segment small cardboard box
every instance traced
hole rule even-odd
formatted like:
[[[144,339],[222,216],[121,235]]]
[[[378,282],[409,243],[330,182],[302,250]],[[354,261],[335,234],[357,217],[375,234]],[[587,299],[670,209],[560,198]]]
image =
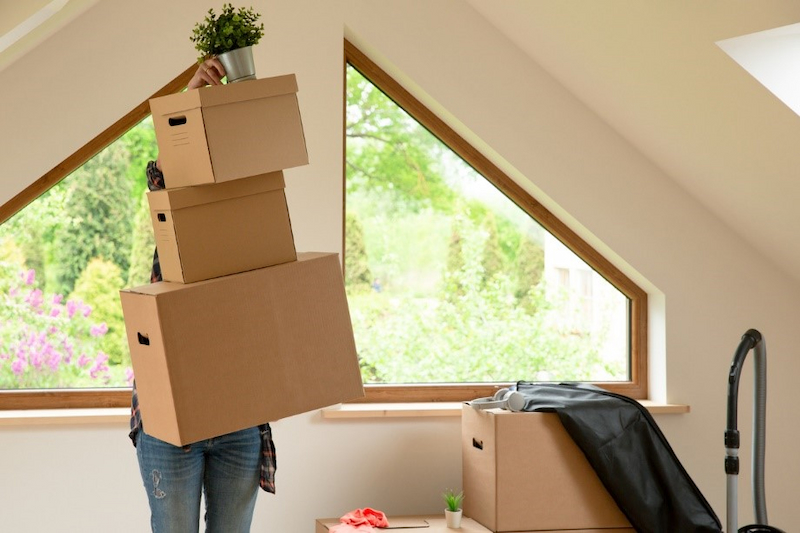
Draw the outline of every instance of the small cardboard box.
[[[467,496],[464,501],[464,513],[494,532],[518,532],[602,529],[609,532],[633,531],[629,522],[606,490],[581,451],[566,431],[555,413],[517,413],[499,409],[480,411],[464,404],[462,415],[463,490]]]
[[[190,284],[163,282],[122,290],[120,294],[143,422],[149,435],[179,446],[360,397],[364,394],[338,255],[325,253],[303,253],[293,262]]]
[[[297,87],[295,74],[201,88],[149,100],[166,188],[175,188],[238,179],[307,164],[308,157],[296,93]]]
[[[296,254],[284,189],[283,172],[278,172],[216,184],[155,191],[147,193],[163,280],[188,283],[227,275],[296,260]]]

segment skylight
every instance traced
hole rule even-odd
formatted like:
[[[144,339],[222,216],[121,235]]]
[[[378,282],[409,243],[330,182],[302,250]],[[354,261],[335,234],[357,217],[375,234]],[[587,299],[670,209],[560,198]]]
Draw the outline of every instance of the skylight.
[[[800,116],[800,23],[719,41],[715,43],[735,61],[796,113]]]

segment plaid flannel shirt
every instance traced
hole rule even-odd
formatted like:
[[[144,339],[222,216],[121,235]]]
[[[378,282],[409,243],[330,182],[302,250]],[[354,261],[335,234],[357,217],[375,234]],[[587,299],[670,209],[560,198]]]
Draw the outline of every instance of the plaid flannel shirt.
[[[272,437],[270,424],[259,425],[261,440],[260,487],[267,492],[275,494],[275,473],[277,466],[275,446]],[[135,446],[137,433],[142,426],[141,415],[139,409],[137,391],[135,381],[133,385],[130,424],[131,430],[129,435]],[[146,170],[148,188],[150,191],[164,189],[164,175],[157,167],[154,161],[149,161]],[[161,272],[157,249],[154,254],[151,276],[151,284],[162,280]],[[188,445],[183,448],[188,450]]]

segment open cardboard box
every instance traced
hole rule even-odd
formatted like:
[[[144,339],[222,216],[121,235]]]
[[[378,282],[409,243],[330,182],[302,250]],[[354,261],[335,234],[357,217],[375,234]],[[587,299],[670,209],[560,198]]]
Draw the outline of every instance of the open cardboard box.
[[[465,403],[462,413],[462,444],[464,513],[494,532],[600,531],[611,533],[633,532],[629,522],[614,501],[581,451],[566,431],[555,413],[525,412],[512,412],[500,409],[478,410]]]
[[[150,104],[159,151],[160,162],[167,188],[173,188],[227,181],[271,172],[308,164],[308,157],[296,93],[297,85],[295,74],[201,88],[151,99]]]
[[[282,171],[222,183],[147,192],[163,281],[188,283],[227,275],[296,260],[296,254],[284,189],[285,184]]]
[[[161,282],[125,290],[120,293],[143,422],[148,434],[179,446],[364,396],[363,388],[338,254],[303,253],[293,262],[190,284]]]

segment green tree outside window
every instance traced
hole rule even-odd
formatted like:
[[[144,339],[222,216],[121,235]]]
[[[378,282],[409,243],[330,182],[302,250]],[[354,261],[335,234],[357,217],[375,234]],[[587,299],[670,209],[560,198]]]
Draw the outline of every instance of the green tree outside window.
[[[548,274],[552,261],[567,261],[572,269],[591,270],[528,215],[418,123],[352,66],[347,67],[346,143],[346,210],[345,261],[346,283],[363,377],[367,383],[478,383],[526,380],[623,381],[629,378],[627,342],[611,342],[627,335],[627,298],[593,271],[582,278],[606,286],[592,292],[595,300],[586,306],[586,295],[554,282]],[[366,276],[372,276],[368,291]]]

